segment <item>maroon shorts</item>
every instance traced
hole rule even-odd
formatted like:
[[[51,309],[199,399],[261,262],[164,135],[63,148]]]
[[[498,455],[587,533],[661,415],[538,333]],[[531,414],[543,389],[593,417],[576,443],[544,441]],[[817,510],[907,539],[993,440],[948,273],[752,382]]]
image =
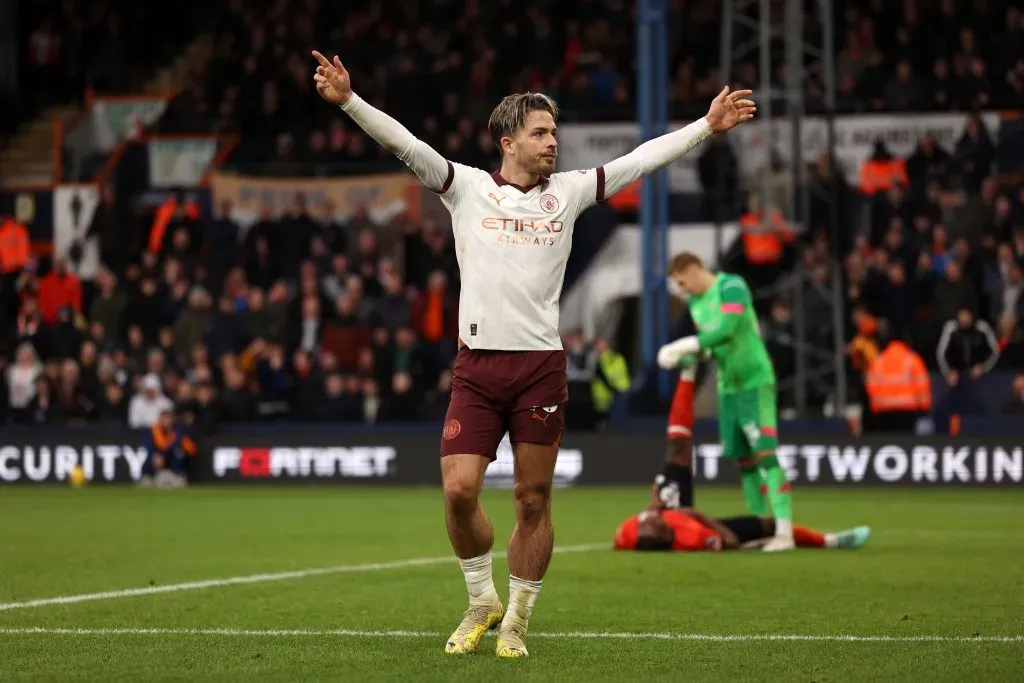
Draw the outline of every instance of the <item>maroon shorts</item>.
[[[451,397],[443,430],[441,454],[477,454],[494,460],[498,446],[507,430],[512,443],[556,444],[560,441],[565,422],[565,406],[568,396],[565,352],[559,350],[521,351],[473,350],[463,346],[458,352],[454,366]]]

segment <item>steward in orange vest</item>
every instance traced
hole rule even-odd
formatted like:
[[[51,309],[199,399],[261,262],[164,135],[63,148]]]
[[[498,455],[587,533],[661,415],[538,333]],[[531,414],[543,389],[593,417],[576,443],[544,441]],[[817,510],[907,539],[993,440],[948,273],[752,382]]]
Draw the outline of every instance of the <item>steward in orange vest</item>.
[[[879,140],[875,143],[873,155],[862,166],[860,170],[860,191],[869,196],[881,192],[888,192],[897,184],[905,187],[909,184],[904,160],[893,156],[888,150],[883,140]]]
[[[929,411],[932,406],[931,381],[922,358],[902,340],[894,339],[870,365],[865,382],[872,413],[893,412],[911,412],[920,413]]]
[[[791,243],[796,235],[791,231],[782,215],[776,210],[772,210],[765,221],[757,202],[752,201],[750,210],[739,218],[739,224],[741,229],[744,253],[747,263],[755,265],[777,264],[782,260],[785,244]]]
[[[0,217],[0,275],[7,275],[21,272],[26,266],[30,257],[30,242],[27,228],[12,217]]]

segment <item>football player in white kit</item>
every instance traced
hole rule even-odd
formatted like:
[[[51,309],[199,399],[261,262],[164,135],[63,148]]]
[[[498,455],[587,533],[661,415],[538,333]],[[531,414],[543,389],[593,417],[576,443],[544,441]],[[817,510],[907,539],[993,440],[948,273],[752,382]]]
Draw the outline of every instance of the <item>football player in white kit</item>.
[[[447,529],[465,576],[470,605],[446,645],[446,652],[459,655],[475,652],[488,629],[499,628],[496,653],[500,657],[526,657],[526,627],[552,553],[554,539],[550,513],[553,471],[564,424],[564,406],[568,399],[565,357],[558,332],[558,304],[575,221],[581,212],[646,175],[673,162],[703,141],[754,117],[756,109],[749,90],[721,90],[705,117],[681,129],[642,144],[630,153],[594,169],[556,173],[558,105],[544,94],[525,93],[506,96],[492,112],[488,126],[503,158],[500,171],[488,172],[448,161],[394,120],[353,93],[350,76],[336,55],[331,61],[316,50],[315,86],[324,100],[343,109],[361,129],[404,162],[429,189],[438,192],[450,212],[462,281],[459,312],[460,347],[455,363],[451,399],[442,434],[441,462]],[[479,501],[485,471],[506,431],[514,449],[516,526],[508,546],[510,588],[507,611],[503,608],[492,579],[493,529]]]

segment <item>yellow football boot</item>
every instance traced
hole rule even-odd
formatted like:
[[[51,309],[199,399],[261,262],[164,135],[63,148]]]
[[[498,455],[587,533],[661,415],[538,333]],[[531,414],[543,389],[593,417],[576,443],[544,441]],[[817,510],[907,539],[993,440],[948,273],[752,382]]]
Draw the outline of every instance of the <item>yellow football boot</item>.
[[[503,624],[497,638],[496,653],[497,657],[502,658],[520,658],[529,656],[524,640],[526,628],[524,624]]]
[[[504,613],[501,603],[499,602],[494,605],[472,605],[467,609],[459,626],[446,642],[445,653],[454,655],[471,654],[477,650],[486,632],[497,627],[501,623]]]

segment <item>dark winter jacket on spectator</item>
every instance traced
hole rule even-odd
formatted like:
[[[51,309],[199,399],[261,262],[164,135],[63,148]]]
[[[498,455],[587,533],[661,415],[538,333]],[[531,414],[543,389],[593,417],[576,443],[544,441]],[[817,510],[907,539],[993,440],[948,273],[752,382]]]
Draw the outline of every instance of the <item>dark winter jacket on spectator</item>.
[[[990,371],[998,361],[999,351],[997,340],[991,327],[983,320],[976,321],[972,327],[966,328],[961,327],[957,320],[949,320],[944,327],[937,350],[937,359],[940,370],[947,376],[952,371],[959,373],[966,373],[976,366],[981,366],[984,372]]]
[[[121,326],[125,309],[127,305],[127,298],[122,290],[116,290],[108,298],[99,293],[93,300],[88,313],[90,321],[96,321],[102,323],[108,335],[118,337],[123,331]]]
[[[932,299],[932,307],[935,317],[940,321],[953,319],[961,309],[966,309],[977,315],[978,311],[978,297],[972,284],[964,279],[953,281],[946,277],[941,277],[936,283]]]

